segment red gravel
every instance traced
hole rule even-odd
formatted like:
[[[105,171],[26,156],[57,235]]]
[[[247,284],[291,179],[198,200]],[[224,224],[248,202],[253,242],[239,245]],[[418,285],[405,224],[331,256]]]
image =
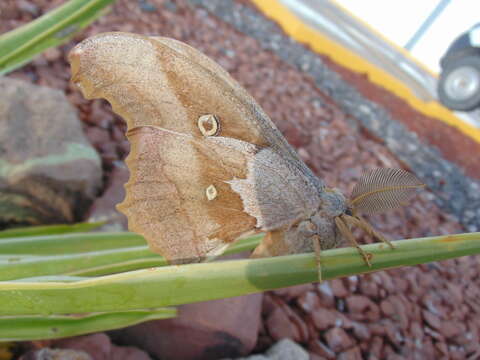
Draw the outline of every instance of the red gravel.
[[[272,53],[262,50],[255,40],[239,33],[210,15],[205,10],[189,7],[184,0],[175,1],[175,11],[167,10],[163,5],[165,1],[150,1],[158,8],[158,12],[143,12],[136,1],[119,0],[110,12],[68,44],[44,54],[10,76],[63,90],[78,110],[87,135],[102,157],[106,179],[110,176],[114,161],[123,159],[128,151],[128,145],[123,134],[124,122],[111,112],[109,105],[100,100],[86,101],[68,81],[69,75],[66,54],[81,39],[103,31],[127,31],[168,36],[185,41],[204,52],[225,67],[257,100],[316,173],[330,185],[348,192],[363,170],[375,167],[399,167],[403,166],[380,142],[359,128],[354,128],[346,122],[345,116],[331,99],[314,86],[312,79],[282,61]],[[370,359],[379,358],[397,359],[453,358],[480,357],[480,290],[476,258],[466,257],[460,259],[354,277],[270,292],[264,298],[263,323],[257,346],[258,351],[265,349],[276,340],[286,336],[302,344],[311,352],[314,359]],[[385,90],[370,83],[367,77],[355,74],[329,61],[330,65],[369,98],[383,105],[429,143],[436,145],[450,144],[450,148],[442,148],[447,158],[461,163],[469,173],[478,168],[480,159],[464,156],[467,147],[470,152],[478,146],[438,121],[425,117]],[[394,239],[461,232],[461,227],[432,203],[432,195],[426,191],[405,208],[369,219],[376,228]],[[0,5],[0,31],[5,31],[32,19],[35,6],[40,14],[62,1],[23,1],[4,0]],[[443,136],[448,132],[449,139],[445,141]]]

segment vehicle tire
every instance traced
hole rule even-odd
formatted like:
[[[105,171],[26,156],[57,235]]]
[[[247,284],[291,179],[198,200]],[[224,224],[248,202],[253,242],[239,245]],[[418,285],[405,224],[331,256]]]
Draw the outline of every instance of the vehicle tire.
[[[459,59],[450,63],[442,72],[438,84],[438,96],[441,103],[450,109],[462,111],[470,111],[480,106],[480,56],[474,56],[470,55]]]

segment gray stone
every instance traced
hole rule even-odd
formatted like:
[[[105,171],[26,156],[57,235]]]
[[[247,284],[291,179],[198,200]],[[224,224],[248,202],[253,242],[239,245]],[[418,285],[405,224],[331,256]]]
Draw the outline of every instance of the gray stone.
[[[310,358],[308,352],[299,345],[293,341],[287,338],[286,338],[279,341],[275,344],[264,354],[257,354],[246,357],[238,358],[234,360],[307,360]],[[225,360],[233,360],[231,359],[222,359]]]
[[[19,360],[91,360],[93,359],[90,355],[83,351],[78,350],[66,349],[59,349],[43,348],[43,349],[31,351],[21,356]]]
[[[289,339],[283,339],[278,342],[269,349],[266,354],[267,358],[271,360],[308,360],[309,356],[308,352],[301,347],[301,346]]]
[[[68,101],[63,93],[57,90],[41,87],[17,80],[5,78],[0,78],[0,168],[0,226],[12,224],[32,224],[65,223],[76,221],[82,218],[85,211],[95,197],[101,185],[102,174],[100,158],[85,137],[75,109]]]

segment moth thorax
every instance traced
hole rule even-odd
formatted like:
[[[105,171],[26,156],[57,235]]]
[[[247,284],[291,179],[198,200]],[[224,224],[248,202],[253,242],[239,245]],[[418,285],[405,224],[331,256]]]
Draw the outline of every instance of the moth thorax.
[[[200,116],[197,123],[200,131],[204,136],[217,136],[220,130],[220,123],[219,119],[216,115],[210,114],[206,114],[208,115],[204,115]]]

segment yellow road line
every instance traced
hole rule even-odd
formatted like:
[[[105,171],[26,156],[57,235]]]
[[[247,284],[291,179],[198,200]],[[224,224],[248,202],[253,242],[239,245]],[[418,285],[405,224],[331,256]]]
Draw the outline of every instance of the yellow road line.
[[[251,0],[257,7],[261,11],[268,17],[277,22],[287,34],[297,41],[309,45],[312,50],[320,54],[324,54],[328,56],[335,62],[349,69],[359,73],[367,73],[370,81],[388,90],[404,100],[417,111],[427,116],[435,118],[450,126],[457,128],[462,133],[480,143],[480,130],[466,123],[454,115],[451,111],[435,101],[429,102],[425,102],[417,98],[408,87],[399,80],[341,45],[333,41],[323,34],[310,26],[304,23],[285,6],[277,0]]]

